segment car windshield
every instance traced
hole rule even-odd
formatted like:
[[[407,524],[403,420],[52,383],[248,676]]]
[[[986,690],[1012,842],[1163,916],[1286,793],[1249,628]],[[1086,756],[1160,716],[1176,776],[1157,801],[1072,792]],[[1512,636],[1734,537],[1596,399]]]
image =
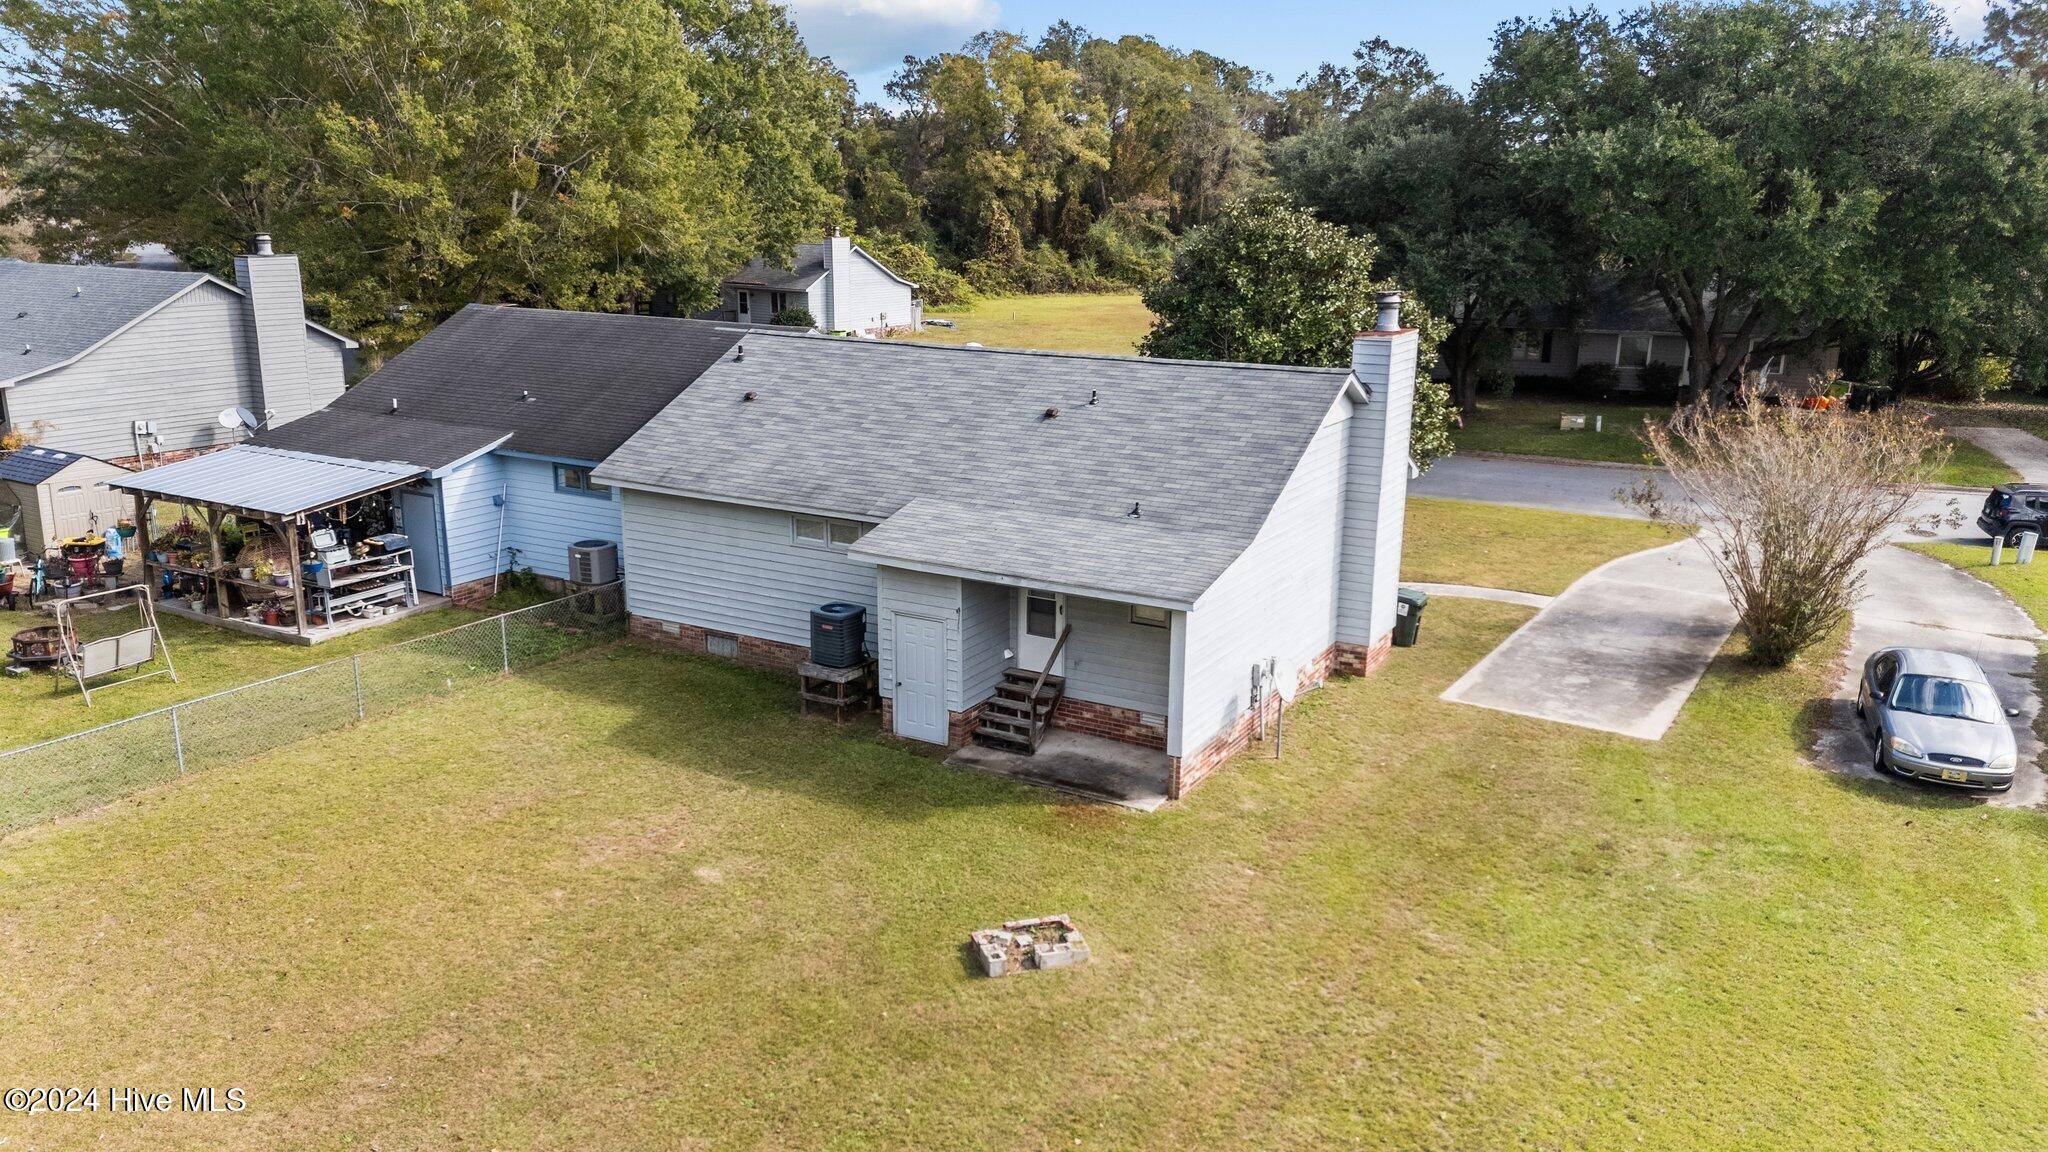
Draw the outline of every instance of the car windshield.
[[[1894,709],[1940,717],[1957,718],[1986,723],[1994,722],[2000,713],[1997,700],[1986,684],[1923,675],[1905,675],[1900,678],[1892,696],[1891,705]]]

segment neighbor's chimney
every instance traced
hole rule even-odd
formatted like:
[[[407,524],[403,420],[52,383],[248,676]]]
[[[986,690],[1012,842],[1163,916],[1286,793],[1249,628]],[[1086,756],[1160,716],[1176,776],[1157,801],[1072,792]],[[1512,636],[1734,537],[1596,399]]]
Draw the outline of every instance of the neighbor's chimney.
[[[307,360],[307,331],[299,263],[296,256],[276,254],[269,234],[261,232],[251,237],[249,254],[235,258],[236,285],[246,294],[256,374],[252,407],[278,425],[304,415],[316,407]]]
[[[1400,293],[1380,293],[1375,328],[1355,336],[1351,370],[1365,397],[1354,401],[1347,448],[1343,542],[1337,628],[1337,668],[1354,675],[1371,671],[1387,658],[1394,624],[1409,471],[1410,431],[1420,334],[1400,326]]]
[[[851,274],[842,277],[838,271],[852,268],[852,241],[835,226],[828,233],[824,247],[823,260],[826,273],[825,315],[817,318],[826,332],[837,330],[843,326],[851,327],[857,322],[850,316],[847,306],[854,286],[845,282]]]

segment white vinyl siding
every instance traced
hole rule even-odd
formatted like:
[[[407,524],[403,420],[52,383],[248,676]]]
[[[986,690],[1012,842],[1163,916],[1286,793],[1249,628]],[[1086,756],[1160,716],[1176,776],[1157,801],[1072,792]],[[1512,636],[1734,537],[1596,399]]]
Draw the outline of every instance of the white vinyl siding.
[[[623,490],[622,549],[631,558],[628,609],[639,616],[808,647],[810,608],[833,600],[854,603],[868,607],[868,643],[873,651],[877,621],[875,569],[829,549],[798,547],[792,540],[789,513]]]
[[[239,406],[262,412],[247,299],[217,284],[202,283],[73,364],[27,380],[8,390],[8,418],[21,427],[40,430],[40,443],[101,458],[125,458],[137,454],[133,425],[139,419],[155,420],[162,451],[171,452],[224,446],[240,438],[217,422],[222,409]],[[342,393],[340,345],[309,330],[308,344],[325,343],[335,348],[331,356],[307,356],[307,368],[329,374],[308,381],[316,405]],[[276,423],[306,414],[302,411],[279,411]]]
[[[1170,633],[1166,628],[1133,623],[1129,604],[1069,596],[1067,603],[1067,621],[1072,633],[1063,654],[1066,694],[1076,699],[1126,708],[1163,717],[1169,710]]]
[[[1299,672],[1336,640],[1340,581],[1352,540],[1344,538],[1348,463],[1353,450],[1354,422],[1349,399],[1339,399],[1308,446],[1252,544],[1206,592],[1186,618],[1181,706],[1170,731],[1168,751],[1179,756],[1199,750],[1248,709],[1252,667],[1274,659],[1282,697],[1292,700]],[[1389,550],[1398,564],[1398,542]],[[1163,639],[1165,630],[1148,629]]]
[[[963,708],[980,702],[991,696],[1013,662],[1005,653],[1014,648],[1013,631],[1017,591],[1012,588],[971,581],[962,583],[961,610],[961,658],[962,676],[960,692]]]
[[[902,613],[941,622],[945,631],[945,706],[948,712],[962,712],[961,629],[962,583],[958,579],[889,568],[874,569],[877,578],[876,607],[870,614],[875,620],[881,694],[892,699],[898,675],[895,665],[895,632],[897,616]]]
[[[1400,377],[1379,388],[1367,405],[1352,414],[1348,448],[1349,458],[1341,498],[1343,502],[1342,578],[1336,639],[1366,647],[1392,630],[1404,524],[1413,390],[1413,361],[1408,359]],[[1368,341],[1363,353],[1379,359],[1366,370],[1384,380],[1396,345],[1413,343],[1412,336]]]
[[[828,273],[821,283],[826,288],[829,312],[816,317],[829,330],[865,333],[888,327],[911,327],[917,320],[913,289],[885,272],[874,259],[851,245],[845,238],[828,238]]]
[[[451,585],[488,578],[505,568],[498,550],[500,511],[493,498],[501,493],[504,475],[499,458],[485,455],[441,479],[440,508],[445,545],[446,565]]]

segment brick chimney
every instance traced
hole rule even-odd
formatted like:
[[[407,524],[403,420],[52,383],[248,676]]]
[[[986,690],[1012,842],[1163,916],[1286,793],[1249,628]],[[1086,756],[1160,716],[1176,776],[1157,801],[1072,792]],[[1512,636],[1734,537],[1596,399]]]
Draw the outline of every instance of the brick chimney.
[[[1399,293],[1379,295],[1375,329],[1355,336],[1351,372],[1367,397],[1355,406],[1350,423],[1337,629],[1337,668],[1356,675],[1371,671],[1387,658],[1394,622],[1409,471],[1410,430],[1419,347],[1419,333],[1401,326]]]
[[[275,253],[270,235],[260,233],[251,238],[249,253],[235,258],[235,274],[238,287],[246,294],[250,318],[250,337],[257,367],[254,402],[259,416],[272,426],[304,415],[315,408],[307,359],[307,329],[299,261],[296,256]]]

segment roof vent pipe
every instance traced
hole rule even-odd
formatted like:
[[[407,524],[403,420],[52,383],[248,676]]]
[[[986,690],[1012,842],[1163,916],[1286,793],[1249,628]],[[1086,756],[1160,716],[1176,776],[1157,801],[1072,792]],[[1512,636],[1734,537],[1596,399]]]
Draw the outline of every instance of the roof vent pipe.
[[[390,399],[390,414],[396,414],[399,409],[399,399],[395,396]]]
[[[253,236],[251,244],[253,255],[262,256],[271,256],[275,254],[271,235],[267,233],[257,233]]]
[[[744,358],[744,347],[743,342],[735,345],[735,362],[743,362]]]
[[[1099,390],[1091,390],[1090,397],[1088,401],[1088,406],[1097,406],[1099,399]]]
[[[1403,299],[1400,292],[1379,292],[1376,297],[1378,312],[1375,330],[1382,332],[1393,332],[1401,330],[1400,307]]]

